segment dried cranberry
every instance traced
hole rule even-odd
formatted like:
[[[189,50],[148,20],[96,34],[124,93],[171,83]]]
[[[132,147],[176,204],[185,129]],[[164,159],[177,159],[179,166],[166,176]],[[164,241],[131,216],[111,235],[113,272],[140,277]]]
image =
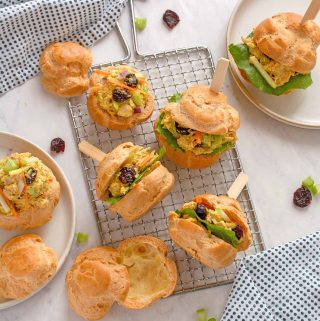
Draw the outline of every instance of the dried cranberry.
[[[294,204],[299,207],[305,207],[309,205],[311,203],[312,199],[312,195],[310,191],[304,187],[300,187],[294,192],[293,199]]]
[[[120,171],[119,179],[123,184],[132,183],[134,182],[136,173],[134,169],[129,167],[123,167]]]
[[[235,235],[236,235],[237,239],[241,239],[243,236],[243,231],[241,227],[240,226],[237,226],[231,230],[234,231]]]
[[[131,87],[137,87],[138,83],[138,81],[135,74],[131,73],[130,73],[126,75],[124,81],[126,84],[127,85]]]
[[[166,10],[164,14],[163,15],[163,20],[170,29],[172,29],[179,23],[180,19],[176,12],[175,12],[171,10]]]
[[[114,89],[112,95],[113,100],[120,103],[123,102],[131,97],[131,95],[127,92],[123,90],[119,89]]]
[[[51,151],[54,152],[58,153],[66,151],[65,150],[65,144],[64,140],[63,140],[60,138],[54,138],[51,142]]]
[[[30,167],[24,174],[25,176],[27,186],[28,185],[29,185],[35,181],[37,174],[37,170],[33,169],[35,168]]]
[[[189,129],[181,126],[176,122],[175,121],[175,125],[177,132],[181,134],[182,135],[189,135]]]
[[[207,210],[205,206],[206,205],[201,204],[197,204],[196,210],[195,210],[198,216],[202,219],[206,219],[207,214]]]

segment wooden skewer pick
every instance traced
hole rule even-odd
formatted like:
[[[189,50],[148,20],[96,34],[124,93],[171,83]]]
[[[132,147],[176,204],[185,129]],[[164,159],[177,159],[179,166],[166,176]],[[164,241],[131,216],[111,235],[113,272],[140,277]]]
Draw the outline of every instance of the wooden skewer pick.
[[[212,79],[210,89],[213,91],[217,93],[220,92],[221,89],[223,85],[226,74],[229,64],[229,60],[224,58],[220,58],[218,61],[215,72]]]
[[[307,20],[311,20],[315,19],[315,18],[318,13],[320,9],[320,0],[312,0],[309,6],[302,19],[301,24],[305,23]]]
[[[80,151],[86,155],[99,162],[101,162],[104,158],[106,156],[105,153],[100,150],[88,142],[84,140],[78,144],[78,146]]]
[[[227,193],[228,196],[232,198],[237,199],[243,189],[247,183],[248,181],[248,176],[242,172],[241,172],[236,179],[229,189]]]

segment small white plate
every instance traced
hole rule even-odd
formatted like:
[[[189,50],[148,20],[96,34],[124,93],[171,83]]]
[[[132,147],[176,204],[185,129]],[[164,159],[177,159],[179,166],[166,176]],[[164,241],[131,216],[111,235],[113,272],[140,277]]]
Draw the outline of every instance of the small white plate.
[[[70,185],[66,177],[55,161],[44,151],[30,142],[18,136],[4,132],[0,132],[0,159],[14,152],[30,152],[35,156],[41,159],[53,172],[60,184],[61,188],[61,194],[59,202],[53,213],[53,218],[45,225],[37,229],[25,231],[8,231],[1,229],[0,232],[0,246],[12,237],[23,234],[34,233],[40,235],[48,246],[53,248],[56,252],[58,257],[58,263],[57,272],[61,268],[70,250],[75,232],[75,207],[74,200]],[[41,290],[41,288],[22,300],[9,300],[0,302],[0,310],[10,307],[22,302]],[[42,288],[52,280],[54,276],[53,275]]]
[[[231,72],[236,83],[247,98],[258,108],[270,116],[280,121],[294,126],[312,129],[320,129],[320,90],[319,86],[320,82],[320,60],[312,72],[313,84],[305,90],[296,90],[288,95],[278,97],[266,94],[258,90],[244,79],[240,74],[236,65],[231,55],[228,50],[228,56],[231,62],[230,66]],[[230,18],[227,33],[227,46],[232,43],[236,44],[242,42],[241,37],[249,34],[256,25],[266,18],[281,12],[295,12],[303,15],[311,1],[309,0],[240,0],[236,6]],[[316,19],[316,23],[320,24],[320,14]]]

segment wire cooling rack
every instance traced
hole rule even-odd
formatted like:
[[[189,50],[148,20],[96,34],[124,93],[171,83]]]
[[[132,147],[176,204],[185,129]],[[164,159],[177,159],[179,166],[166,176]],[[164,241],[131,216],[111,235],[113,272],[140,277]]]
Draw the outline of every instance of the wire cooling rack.
[[[167,216],[170,211],[178,208],[196,195],[204,193],[225,194],[237,176],[242,170],[238,150],[234,148],[224,154],[216,165],[205,169],[198,170],[182,169],[165,159],[163,163],[174,175],[176,180],[173,191],[144,217],[132,223],[127,222],[120,217],[108,211],[106,204],[98,200],[95,189],[97,163],[81,153],[81,158],[85,176],[88,186],[94,212],[97,220],[102,244],[116,246],[120,241],[133,236],[150,234],[163,240],[169,248],[169,256],[176,261],[179,275],[175,293],[189,291],[228,283],[232,282],[241,257],[256,253],[264,249],[264,245],[260,232],[259,226],[247,187],[241,193],[239,200],[247,218],[253,238],[253,245],[245,252],[241,252],[233,264],[225,269],[213,270],[205,267],[190,257],[181,249],[171,242],[167,232]],[[95,124],[90,118],[87,112],[86,101],[86,95],[69,100],[69,107],[77,141],[86,140],[106,152],[110,151],[122,142],[130,141],[136,144],[158,149],[158,145],[153,130],[153,121],[157,118],[159,111],[167,102],[168,97],[177,92],[183,92],[192,84],[201,83],[208,84],[214,71],[214,66],[210,52],[206,47],[194,47],[148,55],[136,61],[132,61],[127,64],[138,69],[147,76],[151,88],[155,97],[155,110],[151,119],[129,130],[121,131],[112,131]],[[103,64],[94,67],[94,69],[119,64],[118,62]]]

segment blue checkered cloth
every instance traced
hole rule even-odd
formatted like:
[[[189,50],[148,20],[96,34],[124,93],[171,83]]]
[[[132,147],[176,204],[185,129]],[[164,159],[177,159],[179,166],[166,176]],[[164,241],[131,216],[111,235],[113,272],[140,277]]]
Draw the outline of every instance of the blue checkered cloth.
[[[221,321],[320,321],[320,231],[313,234],[289,243],[282,246],[276,247],[253,256],[245,258],[239,268],[237,274],[230,296]]]
[[[22,0],[0,0],[0,95],[15,87],[23,83],[38,73],[39,69],[39,57],[43,49],[50,43],[60,41],[74,41],[88,47],[108,33],[112,29],[119,18],[127,0],[67,0],[63,1],[55,0],[34,0],[30,1]]]

